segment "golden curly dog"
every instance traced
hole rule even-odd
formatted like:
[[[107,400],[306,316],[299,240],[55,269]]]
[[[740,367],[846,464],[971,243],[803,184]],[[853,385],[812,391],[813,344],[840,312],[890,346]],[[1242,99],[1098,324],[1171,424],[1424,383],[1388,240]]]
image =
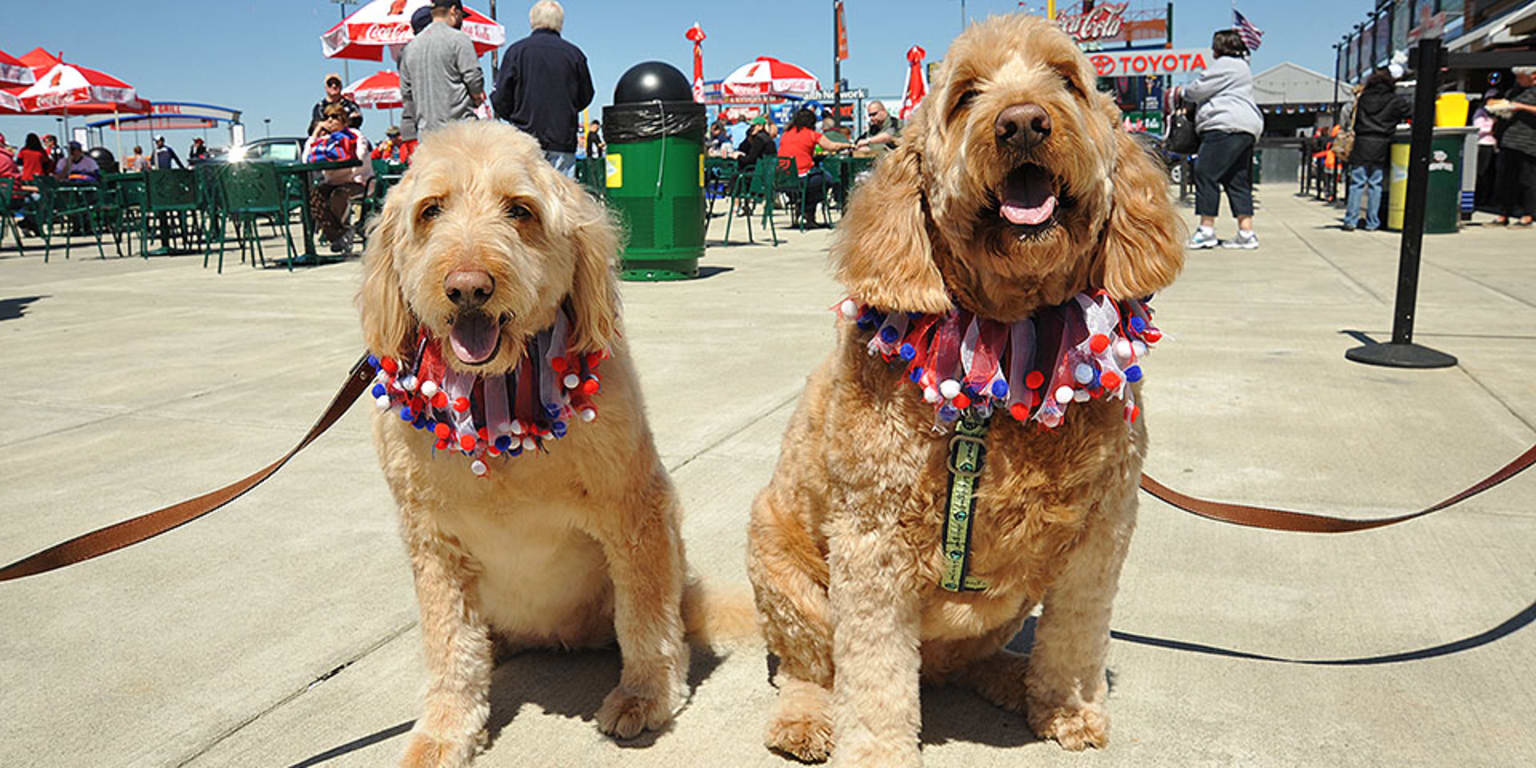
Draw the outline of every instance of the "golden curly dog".
[[[655,448],[618,315],[617,287],[612,265],[619,232],[602,206],[548,164],[534,139],[505,124],[464,123],[433,133],[413,158],[412,168],[389,194],[369,236],[360,301],[365,340],[373,354],[395,356],[416,343],[419,328],[442,340],[441,356],[450,369],[484,376],[514,369],[530,336],[551,326],[564,305],[572,316],[569,349],[577,353],[609,351],[595,403],[602,416],[546,443],[547,452],[493,463],[483,480],[474,476],[461,456],[433,456],[433,439],[385,411],[375,419],[373,432],[383,471],[399,507],[401,531],[411,557],[430,681],[424,713],[416,722],[402,761],[404,766],[462,766],[472,759],[488,717],[493,648],[599,646],[617,640],[622,656],[622,676],[595,716],[600,730],[623,738],[666,725],[684,701],[689,652],[680,611],[686,577],[678,500]]]
[[[919,681],[965,684],[1003,708],[1023,714],[1032,731],[1074,750],[1107,743],[1105,660],[1112,598],[1134,524],[1138,477],[1147,442],[1142,419],[1128,430],[1120,404],[1098,400],[1076,404],[1063,425],[1049,432],[1011,419],[993,419],[971,533],[971,571],[991,583],[984,592],[950,592],[940,589],[950,439],[933,433],[934,409],[897,368],[869,355],[856,324],[840,319],[838,348],[811,377],[784,439],[776,475],[755,501],[750,527],[749,571],[768,648],[778,657],[778,702],[765,736],[768,745],[804,760],[883,768],[919,765]],[[939,83],[903,131],[900,144],[857,191],[832,248],[835,271],[855,302],[916,313],[943,313],[956,306],[1009,323],[1087,291],[1105,289],[1114,298],[1144,297],[1170,283],[1182,266],[1182,238],[1162,167],[1123,131],[1113,102],[1096,91],[1094,69],[1067,36],[1043,19],[1015,15],[972,26],[952,43]],[[1042,601],[1043,607],[1028,660],[1003,648]]]

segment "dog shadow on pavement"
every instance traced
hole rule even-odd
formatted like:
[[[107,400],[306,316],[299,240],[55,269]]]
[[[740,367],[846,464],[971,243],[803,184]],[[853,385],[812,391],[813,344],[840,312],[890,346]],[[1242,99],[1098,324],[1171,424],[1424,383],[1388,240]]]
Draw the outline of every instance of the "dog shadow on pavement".
[[[609,691],[617,684],[620,674],[620,653],[616,648],[571,651],[530,650],[519,653],[501,662],[494,670],[490,695],[491,710],[487,725],[488,747],[495,744],[501,732],[516,716],[524,704],[535,705],[546,713],[580,720],[595,725],[595,715]],[[709,648],[697,647],[692,648],[687,683],[690,702],[700,686],[722,663],[722,658]],[[619,746],[627,748],[648,747],[674,727],[670,725],[661,731],[645,731],[631,739],[614,740]]]

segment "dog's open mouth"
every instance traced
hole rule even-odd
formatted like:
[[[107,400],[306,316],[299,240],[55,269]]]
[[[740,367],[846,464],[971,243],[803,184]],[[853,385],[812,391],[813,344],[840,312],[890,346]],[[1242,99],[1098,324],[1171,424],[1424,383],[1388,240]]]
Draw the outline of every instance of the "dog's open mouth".
[[[1027,163],[1012,170],[1006,178],[1000,194],[998,213],[1002,218],[1025,234],[1031,234],[1045,230],[1055,223],[1058,203],[1051,174],[1044,167],[1031,163]]]
[[[469,365],[478,365],[490,361],[496,354],[500,346],[502,320],[482,311],[472,310],[461,313],[453,320],[449,336],[450,345],[456,357],[463,363]]]

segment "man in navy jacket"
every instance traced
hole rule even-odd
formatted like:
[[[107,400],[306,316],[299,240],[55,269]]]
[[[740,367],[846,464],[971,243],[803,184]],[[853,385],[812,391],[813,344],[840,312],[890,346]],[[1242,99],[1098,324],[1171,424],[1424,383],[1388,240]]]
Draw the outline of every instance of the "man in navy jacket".
[[[586,58],[579,48],[562,38],[563,8],[553,0],[540,0],[530,10],[531,35],[509,46],[502,62],[492,100],[496,117],[506,120],[538,140],[548,159],[560,172],[574,176],[579,112],[591,103],[594,93]]]

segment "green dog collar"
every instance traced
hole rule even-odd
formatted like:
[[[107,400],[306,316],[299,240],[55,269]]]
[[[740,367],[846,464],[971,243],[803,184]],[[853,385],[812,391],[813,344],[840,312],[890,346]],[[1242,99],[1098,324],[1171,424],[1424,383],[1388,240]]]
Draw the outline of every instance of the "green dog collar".
[[[948,466],[950,481],[947,507],[944,522],[944,545],[945,569],[940,584],[946,590],[954,592],[986,590],[987,582],[969,575],[970,545],[970,534],[976,483],[984,464],[985,438],[989,428],[990,416],[980,418],[968,410],[956,423],[955,433],[951,439]]]

